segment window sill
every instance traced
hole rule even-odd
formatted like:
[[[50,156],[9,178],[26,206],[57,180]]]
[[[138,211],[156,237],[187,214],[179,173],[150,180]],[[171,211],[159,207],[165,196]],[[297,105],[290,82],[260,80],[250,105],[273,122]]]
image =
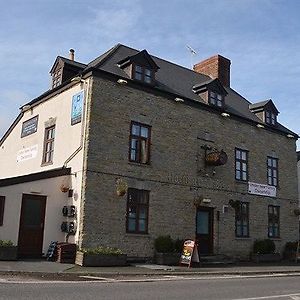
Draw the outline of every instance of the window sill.
[[[150,238],[150,235],[147,233],[144,234],[140,233],[127,233],[129,232],[125,233],[125,237],[132,237],[143,238],[141,237],[146,238]]]
[[[244,181],[236,179],[235,178],[235,183],[238,184],[248,184],[248,181]]]
[[[242,240],[250,241],[253,239],[250,237],[235,237],[235,240],[239,240],[237,241]]]
[[[129,160],[128,164],[131,165],[143,167],[149,167],[147,168],[151,167],[151,164],[144,164],[136,162],[130,161]]]
[[[279,237],[268,237],[268,239],[275,241],[280,241],[283,240]]]
[[[42,162],[41,167],[52,165],[53,165],[53,162],[49,162],[47,163],[43,163]]]

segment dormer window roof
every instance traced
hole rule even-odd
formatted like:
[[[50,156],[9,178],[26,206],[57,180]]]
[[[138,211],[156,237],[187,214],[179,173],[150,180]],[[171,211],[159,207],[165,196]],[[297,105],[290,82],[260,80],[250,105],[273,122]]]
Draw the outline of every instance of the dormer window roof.
[[[203,94],[203,97],[209,105],[220,108],[224,108],[225,104],[225,97],[228,93],[227,92],[219,80],[220,79],[211,79],[211,80],[204,82],[200,84],[197,84],[193,86],[193,90],[197,95]]]
[[[69,57],[73,59],[70,59],[59,56],[56,59],[50,71],[50,74],[52,78],[51,85],[52,89],[60,85],[78,74],[83,71],[86,66],[86,65],[76,61],[74,61],[74,49],[71,53],[72,48],[69,53],[73,55]]]
[[[149,84],[154,84],[155,82],[155,73],[158,71],[159,67],[145,49],[141,51],[135,55],[126,58],[118,62],[118,66],[125,71],[130,78],[134,80],[135,80]]]
[[[269,125],[274,126],[276,126],[277,122],[277,117],[279,113],[279,112],[271,99],[268,100],[249,105],[249,109],[259,118],[264,122]]]

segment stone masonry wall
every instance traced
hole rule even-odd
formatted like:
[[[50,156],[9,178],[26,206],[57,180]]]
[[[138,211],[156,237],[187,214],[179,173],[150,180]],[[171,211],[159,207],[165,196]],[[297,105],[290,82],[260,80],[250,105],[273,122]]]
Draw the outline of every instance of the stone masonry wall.
[[[214,207],[214,253],[247,257],[256,238],[267,238],[268,214],[268,204],[280,205],[280,239],[275,240],[277,250],[281,251],[287,241],[297,240],[297,217],[292,213],[298,202],[295,141],[284,136],[229,118],[224,118],[218,113],[213,113],[160,96],[128,86],[122,86],[109,80],[94,78],[92,97],[89,119],[88,146],[86,150],[86,172],[84,178],[83,209],[81,214],[80,245],[84,247],[103,245],[118,247],[131,256],[153,256],[153,241],[157,236],[169,234],[174,238],[194,238],[196,227],[196,209],[193,203],[195,198],[204,197],[212,200],[207,206]],[[117,197],[115,182],[118,177],[127,181],[129,187],[150,190],[148,235],[126,234],[126,206],[127,196]],[[235,181],[234,153],[236,147],[249,150],[249,181],[258,183],[267,184],[267,174],[266,159],[268,155],[276,155],[279,159],[279,186],[276,198],[248,195],[248,184]],[[130,122],[135,121],[151,125],[151,165],[140,165],[128,161]],[[248,201],[250,206],[250,238],[235,238],[235,210],[229,206],[228,211],[223,214],[223,205],[228,205],[229,199]],[[228,161],[224,166],[214,167],[205,167],[203,145],[208,145],[227,152]],[[221,215],[217,220],[217,210]]]

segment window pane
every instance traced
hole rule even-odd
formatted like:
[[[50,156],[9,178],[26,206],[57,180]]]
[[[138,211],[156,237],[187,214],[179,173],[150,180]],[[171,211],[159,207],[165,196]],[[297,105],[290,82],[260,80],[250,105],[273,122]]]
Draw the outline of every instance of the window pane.
[[[238,170],[236,170],[236,179],[241,179],[241,172]]]
[[[138,73],[135,73],[135,79],[140,80],[142,80],[142,74]]]
[[[152,82],[152,78],[147,76],[145,76],[144,79],[146,83],[151,83]]]
[[[205,211],[198,211],[197,216],[197,233],[200,234],[208,234],[209,230],[209,213]]]
[[[243,180],[247,180],[247,175],[244,171],[242,174],[242,178]]]
[[[241,158],[241,152],[238,150],[236,150],[236,158],[239,159]]]
[[[135,150],[131,150],[130,155],[130,160],[136,161],[137,160],[136,155],[136,151]]]
[[[147,76],[151,76],[151,71],[150,70],[145,68],[145,75]]]
[[[241,169],[241,164],[238,160],[236,163],[236,169],[239,170]]]
[[[140,126],[139,126],[135,124],[132,125],[132,130],[131,131],[132,135],[140,135]]]
[[[242,169],[243,171],[247,171],[247,167],[246,163],[242,163]]]
[[[148,128],[144,127],[141,127],[141,136],[147,138],[148,136]]]
[[[242,234],[241,227],[239,226],[236,227],[236,232],[237,236],[241,236]]]
[[[139,226],[138,231],[141,232],[145,232],[146,228],[146,223],[144,219],[139,219],[139,223],[138,221]]]
[[[135,223],[136,225],[135,219],[128,219],[128,230],[131,231],[135,231]]]
[[[135,71],[141,73],[142,71],[142,67],[138,65],[135,66]]]
[[[246,160],[246,152],[244,151],[241,152],[242,156],[242,160]]]

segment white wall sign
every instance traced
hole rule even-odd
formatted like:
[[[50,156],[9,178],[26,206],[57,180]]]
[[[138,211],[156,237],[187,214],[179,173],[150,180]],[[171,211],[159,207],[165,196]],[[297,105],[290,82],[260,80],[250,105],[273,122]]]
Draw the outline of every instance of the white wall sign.
[[[262,184],[252,182],[248,182],[248,193],[250,194],[254,194],[264,196],[272,197],[276,197],[276,188],[277,187],[273,186]]]
[[[36,157],[38,152],[38,145],[36,145],[20,150],[17,154],[17,162],[20,162],[32,159]]]

